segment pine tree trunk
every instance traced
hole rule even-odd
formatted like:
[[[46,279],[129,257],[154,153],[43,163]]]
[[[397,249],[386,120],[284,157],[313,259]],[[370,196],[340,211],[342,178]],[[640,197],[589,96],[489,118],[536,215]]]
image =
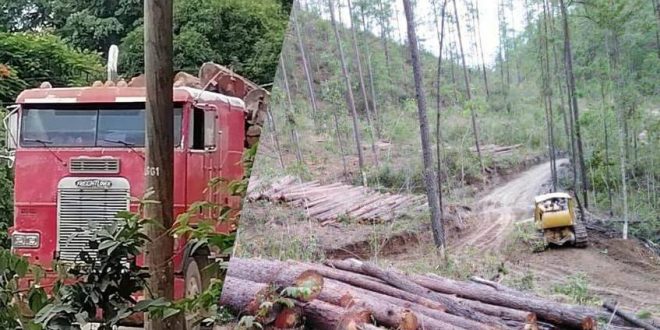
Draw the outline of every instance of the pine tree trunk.
[[[364,159],[362,151],[360,133],[358,119],[350,77],[348,71],[344,52],[336,20],[335,21],[334,6],[332,0],[328,0],[328,4],[331,16],[331,21],[340,55],[340,61],[347,91],[347,101],[352,119],[353,127],[353,133],[357,150],[360,173],[363,185],[367,186]]]
[[[611,180],[610,168],[609,145],[609,131],[607,115],[608,115],[608,106],[606,103],[605,82],[601,79],[601,93],[602,103],[604,136],[605,152],[605,157],[606,185],[608,196],[608,207],[610,216],[614,215],[613,214],[613,198],[612,189],[610,184]]]
[[[407,87],[409,77],[406,71],[405,67],[406,59],[408,58],[408,54],[406,54],[406,48],[401,46],[401,77],[403,78],[404,86]],[[401,26],[402,26],[399,21],[399,12],[397,7],[395,4],[394,8],[395,22],[399,36],[399,39],[403,44],[405,46],[405,40],[402,33]]]
[[[368,99],[366,86],[364,77],[360,52],[358,44],[358,40],[356,30],[357,28],[354,19],[353,12],[353,8],[351,0],[347,0],[348,6],[350,23],[351,23],[350,27],[358,72],[358,75],[360,83],[360,87],[365,107],[365,111],[371,139],[371,147],[374,158],[375,165],[378,167],[378,155],[376,147],[376,140],[374,132],[374,127],[372,119],[372,115],[370,109]]]
[[[378,0],[379,7],[381,16],[379,17],[381,32],[380,37],[383,44],[384,52],[388,74],[391,79],[391,74],[390,69],[391,65],[390,62],[389,39],[389,25],[386,18],[382,16],[384,13],[383,0]]]
[[[547,0],[544,0],[543,7],[543,48],[544,52],[543,61],[543,70],[545,76],[543,80],[544,91],[543,92],[545,99],[547,121],[548,137],[548,144],[550,153],[551,173],[553,190],[557,189],[558,180],[557,178],[556,155],[554,140],[554,118],[552,100],[553,91],[552,90],[552,79],[550,69],[550,54],[548,41],[549,35],[548,23],[549,17],[549,10]]]
[[[454,97],[454,104],[458,104],[459,100],[458,92],[457,88],[456,67],[456,57],[454,52],[456,48],[455,38],[453,39],[453,31],[452,26],[450,23],[448,26],[448,36],[452,36],[452,40],[450,40],[450,46],[448,52],[449,52],[450,64],[452,84],[452,88]]]
[[[660,57],[660,2],[657,0],[651,0],[654,8],[654,12],[656,17],[656,45],[658,57]]]
[[[300,52],[303,64],[303,68],[307,85],[308,92],[310,100],[310,104],[312,108],[312,114],[315,128],[318,128],[317,118],[318,110],[313,85],[313,80],[311,76],[310,69],[308,61],[306,52],[304,47],[304,43],[298,22],[296,10],[297,11],[295,4],[291,11],[292,13],[291,18],[292,18],[297,37],[298,45]]]
[[[277,129],[274,118],[271,111],[269,106],[267,109],[267,116],[271,131],[271,138],[273,141],[275,145],[278,157],[278,160],[280,165],[282,169],[285,169],[285,166],[281,150],[278,134]]]
[[[436,27],[438,31],[439,47],[439,52],[437,65],[436,88],[436,146],[437,168],[437,177],[439,205],[440,209],[443,209],[442,197],[443,179],[442,172],[443,174],[443,159],[441,150],[442,146],[441,121],[442,103],[441,87],[442,69],[443,49],[445,33],[445,13],[448,0],[443,0],[440,12],[440,21],[439,25],[437,16],[435,17]],[[436,2],[433,2],[435,12],[439,11],[435,8]]]
[[[374,72],[372,66],[371,58],[372,54],[370,50],[369,44],[369,40],[364,40],[364,45],[366,49],[367,66],[369,77],[370,89],[372,105],[372,108],[374,116],[373,120],[376,131],[376,135],[379,140],[381,139],[381,131],[380,118],[378,110],[378,106],[377,95],[375,90],[374,77]],[[363,29],[363,33],[367,36],[367,26],[365,16],[364,8],[362,5],[361,10],[361,17]]]
[[[617,122],[619,134],[619,153],[620,171],[622,186],[623,215],[624,219],[622,231],[622,235],[623,239],[628,239],[628,233],[629,220],[628,199],[627,164],[625,127],[625,121],[626,119],[623,101],[620,95],[617,98]],[[617,93],[622,93],[625,89],[624,83],[619,62],[619,44],[618,35],[613,31],[609,31],[612,39],[610,53],[610,63],[612,70],[613,81],[615,81]]]
[[[299,165],[303,164],[303,158],[301,150],[300,145],[298,134],[295,128],[295,120],[291,111],[291,109],[294,109],[294,105],[291,97],[291,93],[289,84],[285,58],[283,52],[280,57],[280,68],[281,70],[285,88],[285,92],[288,102],[289,107],[285,109],[285,115],[291,131],[291,140],[293,143],[296,151],[296,155],[297,161]],[[343,152],[342,155],[343,158]]]
[[[406,16],[409,47],[411,55],[416,93],[422,147],[426,189],[431,215],[431,223],[435,244],[444,254],[445,244],[444,227],[442,221],[442,210],[439,205],[438,188],[435,177],[433,156],[428,125],[426,102],[426,97],[423,84],[423,77],[420,57],[415,28],[415,22],[414,15],[410,0],[403,0],[405,16]]]
[[[570,32],[568,22],[568,15],[564,0],[560,0],[560,6],[563,18],[565,51],[565,59],[567,71],[568,84],[571,92],[570,95],[574,119],[574,124],[577,148],[577,158],[579,162],[581,184],[580,189],[582,193],[582,203],[584,208],[588,208],[587,179],[587,174],[585,164],[580,125],[580,121],[576,87],[575,78],[573,70],[573,58],[571,47]],[[583,214],[582,206],[580,209]]]
[[[452,0],[454,8],[454,14],[456,21],[456,26],[459,44],[459,48],[461,56],[467,99],[468,103],[472,100],[472,98],[467,67],[464,53],[461,33],[460,26],[460,21],[456,4],[456,0]],[[477,125],[476,116],[476,112],[473,106],[470,104],[471,119],[474,137],[475,139],[475,145],[480,165],[480,169],[483,171],[485,168],[481,152],[479,140],[479,135]]]
[[[480,19],[479,6],[479,0],[475,0],[476,21],[477,25],[477,31],[480,55],[484,82],[487,98],[490,98],[490,91],[488,82],[487,73],[485,62],[485,58],[483,50],[483,45],[481,33]]]

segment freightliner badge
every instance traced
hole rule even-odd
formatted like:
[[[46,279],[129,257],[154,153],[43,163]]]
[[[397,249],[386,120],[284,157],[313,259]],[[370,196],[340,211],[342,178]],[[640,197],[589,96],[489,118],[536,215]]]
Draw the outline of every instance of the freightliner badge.
[[[82,179],[77,181],[76,180],[75,185],[80,188],[95,188],[108,189],[112,187],[112,183],[110,180],[94,179]]]

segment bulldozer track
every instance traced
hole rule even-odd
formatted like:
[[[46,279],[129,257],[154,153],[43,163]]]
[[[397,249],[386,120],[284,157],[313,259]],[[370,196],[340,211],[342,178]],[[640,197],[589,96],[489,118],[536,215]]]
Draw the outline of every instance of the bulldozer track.
[[[577,219],[577,220],[574,226],[575,240],[575,246],[578,247],[582,248],[587,247],[588,243],[587,231],[586,227],[583,222],[582,219]]]

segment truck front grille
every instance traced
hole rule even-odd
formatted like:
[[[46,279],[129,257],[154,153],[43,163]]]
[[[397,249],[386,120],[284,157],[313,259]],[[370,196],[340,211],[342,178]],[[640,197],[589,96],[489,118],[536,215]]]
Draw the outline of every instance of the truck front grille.
[[[108,157],[81,157],[77,158],[71,158],[69,162],[69,172],[73,174],[117,174],[120,170],[120,164],[119,159]]]
[[[126,184],[121,187],[114,187],[107,189],[81,188],[68,188],[60,187],[58,194],[58,243],[60,260],[74,261],[81,251],[89,251],[91,255],[95,254],[89,247],[89,241],[94,237],[94,232],[104,227],[112,225],[116,220],[117,212],[128,210],[129,204],[129,189]]]

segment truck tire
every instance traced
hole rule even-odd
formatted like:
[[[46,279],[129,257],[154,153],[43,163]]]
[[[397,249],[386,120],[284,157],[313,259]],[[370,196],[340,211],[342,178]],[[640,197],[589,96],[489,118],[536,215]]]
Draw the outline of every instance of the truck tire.
[[[197,256],[195,257],[189,257],[190,259],[185,270],[185,298],[191,298],[203,292],[208,286],[210,282],[210,278],[204,270],[210,264],[206,256]],[[186,315],[185,320],[186,326],[186,330],[201,330],[202,328],[198,321],[199,321],[199,314],[195,314],[191,315]]]

